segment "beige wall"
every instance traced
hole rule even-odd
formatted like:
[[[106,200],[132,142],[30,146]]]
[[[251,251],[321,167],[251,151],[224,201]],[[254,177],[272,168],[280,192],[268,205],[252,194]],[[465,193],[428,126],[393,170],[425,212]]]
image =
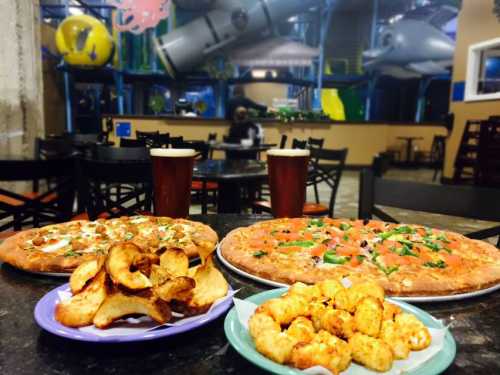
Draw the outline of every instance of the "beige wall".
[[[422,150],[430,150],[434,135],[446,135],[446,130],[440,126],[421,126],[357,124],[302,123],[288,125],[276,122],[263,123],[266,143],[274,143],[278,144],[283,134],[288,135],[288,145],[290,145],[293,138],[305,139],[309,137],[320,138],[325,138],[325,148],[348,148],[349,152],[347,161],[348,165],[370,165],[374,155],[390,148],[398,148],[404,151],[404,142],[396,138],[400,136],[416,136],[425,138],[415,143]],[[207,140],[209,133],[217,133],[219,141],[228,132],[229,124],[222,120],[176,120],[163,118],[120,118],[114,122],[131,122],[133,138],[136,130],[147,131],[154,131],[159,130],[163,133],[168,133],[172,136],[182,136],[189,140]],[[113,134],[110,138],[118,146],[120,141]],[[223,158],[223,153],[216,153],[213,158]]]
[[[486,40],[500,37],[500,23],[493,13],[493,1],[489,0],[463,0],[463,5],[460,13],[457,34],[457,45],[455,53],[454,62],[453,82],[465,81],[468,49],[470,45]],[[455,159],[466,121],[469,119],[483,119],[493,115],[500,115],[500,101],[466,102],[451,102],[450,109],[455,115],[454,129],[447,143],[447,150],[444,173],[444,177],[450,178],[453,176]]]

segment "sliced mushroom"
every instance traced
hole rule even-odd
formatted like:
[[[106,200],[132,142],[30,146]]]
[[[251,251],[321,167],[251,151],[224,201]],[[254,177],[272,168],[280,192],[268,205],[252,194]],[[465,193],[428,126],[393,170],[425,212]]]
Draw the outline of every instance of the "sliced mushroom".
[[[148,277],[139,270],[135,271],[131,270],[136,260],[140,258],[143,254],[140,248],[133,243],[127,242],[114,245],[109,251],[106,263],[106,269],[114,283],[119,284],[131,290],[139,290],[151,287],[152,284]]]

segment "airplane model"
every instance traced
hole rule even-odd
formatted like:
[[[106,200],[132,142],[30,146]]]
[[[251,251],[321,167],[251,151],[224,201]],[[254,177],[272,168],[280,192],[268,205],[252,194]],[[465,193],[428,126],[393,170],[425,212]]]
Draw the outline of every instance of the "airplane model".
[[[456,24],[459,10],[451,6],[438,6],[432,5],[417,8],[397,18],[382,28],[378,37],[379,46],[363,53],[365,70],[407,79],[426,75],[449,74],[453,61],[455,46]]]

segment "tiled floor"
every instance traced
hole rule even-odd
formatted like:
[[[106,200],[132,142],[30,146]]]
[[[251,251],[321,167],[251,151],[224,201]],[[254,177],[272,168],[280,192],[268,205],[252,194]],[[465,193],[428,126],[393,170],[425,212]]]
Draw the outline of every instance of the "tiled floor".
[[[411,211],[386,208],[387,212],[402,222],[428,225],[432,227],[447,229],[461,233],[467,233],[491,227],[495,224],[489,222],[439,215]],[[356,218],[358,213],[359,171],[345,171],[342,177],[337,196],[334,213],[335,217]],[[423,169],[412,170],[392,169],[387,172],[384,178],[406,180],[427,183],[432,183],[433,170]],[[323,202],[328,202],[330,193],[329,187],[325,184],[319,185],[320,199]],[[308,194],[308,201],[314,201],[313,189],[309,189]],[[201,212],[199,206],[193,206],[191,212],[192,214]]]

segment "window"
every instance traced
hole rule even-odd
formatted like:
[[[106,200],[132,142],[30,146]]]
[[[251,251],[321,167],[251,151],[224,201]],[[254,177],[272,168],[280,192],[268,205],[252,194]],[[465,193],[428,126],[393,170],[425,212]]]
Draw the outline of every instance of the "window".
[[[465,101],[472,101],[500,99],[500,37],[492,40],[487,41],[470,46],[468,56],[466,81],[465,96]]]

